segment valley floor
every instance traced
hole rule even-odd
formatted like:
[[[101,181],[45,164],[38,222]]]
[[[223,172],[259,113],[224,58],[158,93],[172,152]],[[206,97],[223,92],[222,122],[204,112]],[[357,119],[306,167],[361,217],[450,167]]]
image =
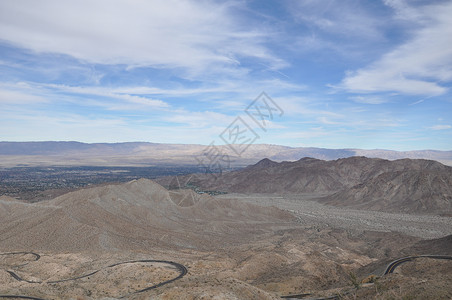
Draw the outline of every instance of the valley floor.
[[[435,262],[423,259],[400,266],[395,273],[381,277],[388,263],[397,258],[415,254],[450,254],[452,238],[444,236],[452,234],[452,218],[429,215],[410,215],[338,208],[320,204],[314,201],[318,194],[291,195],[233,194],[200,197],[191,191],[168,191],[150,181],[142,180],[124,184],[75,192],[46,203],[24,204],[10,199],[1,201],[0,212],[4,212],[3,218],[24,218],[18,224],[5,223],[0,232],[0,253],[33,251],[40,255],[39,261],[34,255],[22,253],[0,255],[0,295],[21,295],[47,299],[188,299],[281,299],[281,296],[303,294],[308,298],[341,294],[347,299],[451,299],[452,261]],[[49,216],[61,216],[60,227],[67,227],[68,222],[74,222],[73,240],[62,250],[61,243],[48,244],[47,240],[66,239],[66,231],[60,233],[53,223],[47,224]],[[126,263],[135,260],[162,260],[179,263],[187,268],[187,274],[175,281],[140,293],[135,292],[175,278],[181,273],[171,264],[150,262]],[[101,232],[86,241],[74,234],[84,228]],[[22,234],[26,230],[31,231],[26,237],[31,242],[15,249],[24,238],[16,239],[13,233]],[[372,274],[380,277],[376,283],[366,284]],[[150,204],[146,197],[150,192],[156,201]],[[35,222],[25,223],[35,213]],[[43,241],[36,238],[36,232],[41,232]],[[25,280],[17,280],[11,273]]]
[[[301,224],[323,228],[327,227],[361,231],[397,232],[416,237],[427,239],[439,238],[448,235],[452,234],[452,218],[435,215],[420,215],[361,210],[342,208],[322,204],[312,200],[324,196],[321,194],[311,194],[289,195],[249,194],[229,194],[216,196],[226,199],[232,198],[241,200],[250,203],[263,206],[273,206],[293,213]]]

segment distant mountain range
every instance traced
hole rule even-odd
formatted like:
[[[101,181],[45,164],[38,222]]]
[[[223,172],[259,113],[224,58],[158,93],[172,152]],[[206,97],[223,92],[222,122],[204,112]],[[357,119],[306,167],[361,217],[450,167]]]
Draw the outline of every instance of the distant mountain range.
[[[244,193],[302,194],[307,193],[317,194],[317,200],[325,204],[355,208],[395,212],[452,214],[452,168],[432,160],[406,159],[391,161],[382,159],[361,157],[351,157],[331,161],[327,161],[310,158],[304,158],[294,162],[276,162],[265,158],[256,164],[237,171],[224,173],[220,176],[213,176],[209,174],[204,174],[191,177],[187,176],[179,176],[179,182],[186,183],[197,186],[205,190],[214,190],[227,192]],[[166,185],[172,179],[159,179],[161,184]]]
[[[268,158],[274,161],[295,161],[304,157],[308,157],[326,160],[332,160],[356,156],[365,156],[371,158],[379,158],[393,160],[406,158],[435,160],[447,165],[452,165],[452,151],[441,151],[431,150],[409,151],[348,149],[331,149],[304,147],[292,147],[262,144],[251,145],[239,156],[233,151],[237,147],[233,145],[226,145],[218,146],[214,149],[205,145],[183,144],[164,144],[141,142],[115,143],[100,143],[60,142],[51,141],[47,142],[0,142],[0,167],[26,166],[65,165],[118,166],[146,166],[167,164],[196,165],[203,160],[208,162],[210,153],[218,151],[227,156],[228,163],[223,162],[223,169],[242,167],[255,163],[264,158]]]

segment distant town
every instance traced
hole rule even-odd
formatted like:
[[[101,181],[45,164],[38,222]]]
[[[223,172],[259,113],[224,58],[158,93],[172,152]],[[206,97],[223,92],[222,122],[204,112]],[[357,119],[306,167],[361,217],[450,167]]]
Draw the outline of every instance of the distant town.
[[[117,183],[126,182],[134,179],[145,178],[152,179],[163,176],[169,176],[182,175],[191,173],[202,172],[203,170],[197,166],[166,166],[144,167],[107,167],[85,166],[79,166],[75,167],[26,167],[4,168],[0,169],[0,195],[10,196],[21,200],[25,200],[33,202],[52,198],[68,191],[93,185],[97,185],[107,183]],[[200,193],[211,193],[209,192],[200,190],[193,186],[186,188],[191,188]]]

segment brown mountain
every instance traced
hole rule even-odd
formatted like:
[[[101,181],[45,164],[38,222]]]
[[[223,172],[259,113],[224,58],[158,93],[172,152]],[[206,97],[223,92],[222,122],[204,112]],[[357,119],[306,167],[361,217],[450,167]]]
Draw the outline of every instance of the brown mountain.
[[[452,168],[434,161],[405,159],[393,161],[360,157],[353,157],[332,161],[326,161],[310,158],[304,158],[295,162],[283,162],[279,163],[266,159],[239,171],[230,172],[217,176],[207,174],[192,178],[191,183],[205,189],[244,193],[288,193],[292,194],[305,193],[325,193],[330,195],[319,201],[332,205],[390,211],[407,212],[443,212],[452,211]],[[180,178],[180,181],[188,180],[186,178]]]
[[[266,224],[285,224],[293,220],[293,216],[279,209],[261,207],[233,200],[229,201],[213,198],[207,195],[199,195],[190,190],[169,191],[151,180],[141,179],[122,184],[85,189],[65,194],[52,200],[31,204],[4,198],[0,199],[0,248],[15,250],[27,249],[59,251],[122,250],[141,250],[157,246],[169,249],[180,248],[189,248],[206,249],[220,247],[226,243],[232,245],[242,238],[248,240],[257,232],[262,232],[262,227]]]
[[[452,211],[452,172],[433,170],[407,170],[405,171],[395,171],[382,173],[376,177],[362,183],[329,196],[321,200],[321,202],[332,205],[362,208],[373,210],[378,210],[404,212],[434,212],[442,214],[446,214]]]

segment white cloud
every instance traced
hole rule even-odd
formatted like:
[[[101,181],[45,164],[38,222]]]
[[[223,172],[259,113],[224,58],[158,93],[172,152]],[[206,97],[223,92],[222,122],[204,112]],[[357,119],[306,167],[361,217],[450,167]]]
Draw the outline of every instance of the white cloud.
[[[27,83],[23,82],[18,82],[16,83],[0,83],[0,104],[19,104],[17,105],[26,104],[30,104],[47,103],[51,100],[41,91],[37,90],[32,86]]]
[[[306,0],[304,1],[292,1],[292,5],[293,9],[291,11],[297,19],[324,32],[338,34],[344,37],[348,37],[372,39],[381,39],[382,35],[378,27],[383,23],[381,19],[377,18],[369,11],[357,1],[337,0],[327,0],[323,1],[313,0]]]
[[[0,87],[0,104],[24,104],[41,103],[45,103],[49,100],[45,98],[40,96],[29,94],[24,92],[6,89],[4,89]]]
[[[105,96],[108,96],[116,98],[125,100],[132,103],[151,107],[158,108],[162,108],[169,107],[169,105],[165,102],[161,100],[155,99],[151,99],[144,97],[132,95],[122,94],[108,94]]]
[[[150,66],[160,68],[180,68],[190,73],[215,70],[232,71],[239,68],[241,57],[250,57],[262,60],[274,67],[286,65],[284,61],[272,55],[267,48],[263,46],[265,33],[255,29],[244,27],[233,13],[234,6],[240,5],[235,2],[229,3],[222,3],[207,1],[170,0],[166,1],[122,0],[75,1],[65,0],[58,1],[46,0],[26,0],[22,1],[0,1],[0,39],[37,52],[46,53],[62,53],[89,62],[109,64],[125,64],[135,66]]]
[[[348,123],[345,123],[342,119],[341,122],[335,120],[331,120],[333,119],[328,117],[322,116],[324,117],[318,117],[317,119],[318,123],[325,125],[345,125]]]
[[[401,20],[408,21],[421,21],[425,19],[424,15],[418,10],[412,7],[408,4],[406,0],[384,0],[383,2],[388,6],[394,9],[395,14],[396,18]]]
[[[452,33],[452,1],[444,4],[417,8],[417,12],[428,18],[428,22],[423,21],[424,26],[416,31],[411,40],[397,47],[377,61],[367,67],[348,73],[342,82],[342,87],[351,92],[373,92],[392,91],[406,94],[425,95],[437,95],[444,94],[447,90],[443,83],[452,79]],[[412,8],[408,14],[413,15]]]
[[[35,87],[36,90],[45,89],[53,98],[57,98],[59,96],[53,91],[82,95],[89,95],[121,100],[128,105],[119,105],[115,103],[108,103],[97,101],[91,101],[91,103],[96,103],[101,104],[107,108],[114,110],[121,109],[121,110],[128,109],[137,109],[137,107],[146,107],[156,109],[161,109],[170,107],[170,105],[162,100],[139,96],[122,92],[120,88],[112,90],[106,87],[96,87],[98,86],[90,87],[72,86],[53,84],[43,84]],[[77,97],[76,100],[80,101]]]
[[[16,113],[7,114],[0,119],[0,124],[7,124],[7,126],[0,126],[0,136],[1,140],[15,141],[58,140],[62,141],[75,140],[85,142],[117,142],[146,141],[168,143],[199,143],[208,144],[224,130],[224,127],[193,128],[172,124],[164,127],[153,125],[148,122],[144,124],[138,121],[134,122],[125,118],[114,118],[106,116],[98,116],[91,118],[78,114],[63,113],[57,114],[53,112],[43,111],[38,112],[21,108],[20,114]]]
[[[428,128],[431,128],[429,129],[436,130],[444,130],[451,129],[452,127],[451,125],[436,125]]]
[[[217,126],[227,126],[231,122],[232,122],[234,117],[219,113],[210,111],[198,112],[191,112],[185,110],[175,111],[171,114],[162,118],[166,121],[173,123],[183,124],[192,128],[204,128]]]
[[[284,112],[285,115],[293,117],[298,116],[300,120],[307,120],[313,117],[324,116],[334,118],[340,118],[344,117],[344,115],[335,111],[320,109],[317,107],[322,106],[324,99],[320,99],[307,97],[291,96],[287,96],[285,97],[273,97],[273,99]]]
[[[349,98],[354,101],[354,102],[366,104],[381,104],[386,103],[389,101],[380,97],[368,96],[354,96]]]

